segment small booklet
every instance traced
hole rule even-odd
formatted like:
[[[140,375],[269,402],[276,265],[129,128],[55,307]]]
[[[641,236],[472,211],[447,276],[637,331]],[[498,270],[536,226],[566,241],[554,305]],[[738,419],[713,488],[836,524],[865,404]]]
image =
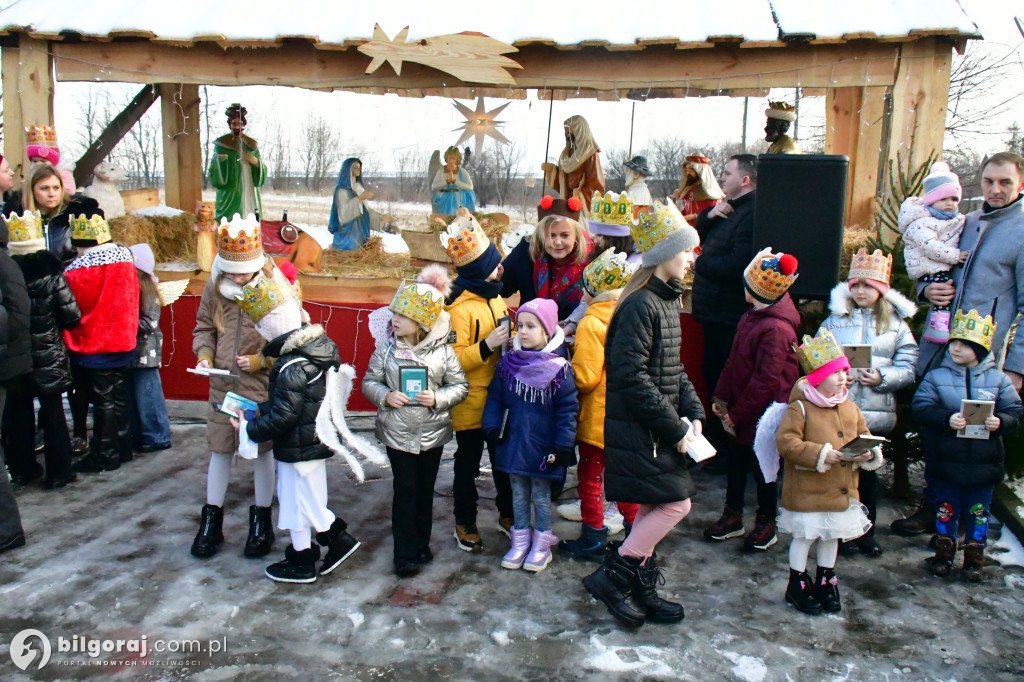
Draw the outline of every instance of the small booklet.
[[[186,371],[195,374],[203,376],[235,376],[229,370],[216,368],[197,367],[193,368],[187,368]]]
[[[509,410],[505,409],[503,413],[502,418],[501,424],[498,436],[498,440],[503,440],[506,433],[507,423],[509,415]]]
[[[957,437],[961,438],[982,439],[990,439],[990,433],[985,426],[985,420],[994,415],[995,401],[961,399],[961,412],[967,423],[964,429],[957,431]]]
[[[237,418],[237,410],[242,410],[244,416],[247,421],[251,421],[255,419],[258,406],[256,402],[230,391],[226,393],[223,401],[218,407],[219,411]]]
[[[849,344],[843,346],[843,350],[850,363],[851,369],[870,369],[872,366],[872,348],[871,344]]]
[[[427,368],[420,366],[403,366],[399,368],[399,390],[413,400],[420,392],[427,390]]]
[[[843,445],[838,451],[842,454],[844,460],[848,461],[864,452],[889,441],[884,437],[867,434],[862,434],[851,441]]]
[[[686,445],[686,453],[696,462],[701,462],[714,456],[717,451],[704,435],[702,434],[696,436],[694,440]],[[684,416],[681,420],[689,429],[693,428],[691,421]]]
[[[713,398],[713,404],[719,407],[720,411],[727,414],[728,412],[727,405],[722,399],[715,397],[717,398]],[[723,430],[728,434],[735,437],[736,433],[734,428],[727,426],[721,418],[719,418],[722,424]]]

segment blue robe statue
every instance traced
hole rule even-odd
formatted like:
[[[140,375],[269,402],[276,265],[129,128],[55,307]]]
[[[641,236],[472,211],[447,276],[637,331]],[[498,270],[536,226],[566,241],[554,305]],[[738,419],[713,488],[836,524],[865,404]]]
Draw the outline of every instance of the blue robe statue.
[[[356,158],[350,158],[343,161],[334,194],[332,209],[328,225],[328,229],[333,236],[332,248],[343,250],[354,250],[360,248],[369,237],[371,229],[379,229],[381,214],[366,205],[365,200],[369,198],[361,183],[361,161]]]

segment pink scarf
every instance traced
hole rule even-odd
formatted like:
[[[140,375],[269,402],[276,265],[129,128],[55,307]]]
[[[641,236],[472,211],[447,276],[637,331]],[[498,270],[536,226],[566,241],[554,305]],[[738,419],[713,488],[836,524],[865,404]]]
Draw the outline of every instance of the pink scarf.
[[[848,394],[848,390],[845,386],[836,394],[830,397],[825,396],[808,382],[805,382],[803,389],[805,396],[813,405],[827,409],[835,407],[847,400]]]

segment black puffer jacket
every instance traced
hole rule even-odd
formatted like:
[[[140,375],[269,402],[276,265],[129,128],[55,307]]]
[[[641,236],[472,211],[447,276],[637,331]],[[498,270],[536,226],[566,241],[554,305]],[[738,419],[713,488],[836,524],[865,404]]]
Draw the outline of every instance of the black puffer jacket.
[[[605,362],[607,369],[607,398],[605,422],[605,485],[609,499],[646,504],[658,504],[686,500],[695,492],[688,470],[691,459],[674,448],[687,432],[679,417],[685,416],[692,420],[704,419],[703,407],[681,363],[680,297],[684,290],[677,282],[667,283],[653,276],[648,284],[619,302],[608,329],[605,348]]]
[[[260,405],[260,416],[247,425],[248,436],[255,442],[272,440],[275,460],[291,463],[330,458],[334,453],[316,437],[315,420],[326,393],[326,370],[340,366],[340,359],[336,345],[326,335],[321,325],[308,325],[270,341],[263,351],[266,356],[278,358],[269,374],[268,401]]]
[[[8,230],[5,222],[0,220],[0,309],[0,379],[1,383],[32,371],[32,349],[29,331],[30,303],[22,272],[5,248],[8,240]]]
[[[63,210],[44,224],[44,236],[47,249],[59,258],[65,266],[77,256],[77,251],[71,246],[71,236],[70,217],[80,215],[92,216],[97,214],[103,216],[103,212],[95,199],[79,194],[74,194],[69,198],[69,202]],[[5,202],[2,210],[4,217],[13,213],[22,214],[24,210],[20,192],[11,192],[9,199]]]
[[[158,297],[153,297],[140,313],[135,355],[130,366],[134,369],[147,369],[160,368],[162,361],[162,347],[163,335],[159,325],[161,305]]]
[[[30,326],[33,367],[30,384],[35,395],[49,395],[63,393],[72,387],[68,355],[62,330],[75,328],[81,322],[81,312],[66,279],[60,262],[51,252],[44,250],[33,253],[13,257],[24,275],[31,306]]]
[[[742,276],[753,256],[754,208],[754,191],[728,202],[735,209],[727,218],[708,218],[709,208],[698,216],[695,227],[700,235],[702,250],[694,265],[694,280],[692,298],[693,315],[697,322],[736,325],[749,306],[745,300]]]

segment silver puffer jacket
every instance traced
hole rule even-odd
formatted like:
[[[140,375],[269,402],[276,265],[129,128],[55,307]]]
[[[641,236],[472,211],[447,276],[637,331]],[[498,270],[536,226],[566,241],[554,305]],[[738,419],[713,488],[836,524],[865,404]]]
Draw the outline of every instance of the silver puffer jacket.
[[[888,331],[877,336],[873,308],[858,308],[852,298],[847,282],[841,282],[831,292],[830,310],[832,314],[822,323],[821,329],[829,329],[840,344],[872,344],[872,366],[880,372],[882,381],[877,387],[866,387],[857,382],[851,386],[849,396],[863,412],[872,435],[890,433],[896,425],[896,391],[913,383],[915,378],[915,366],[918,356],[918,346],[904,318],[911,318],[918,310],[913,303],[894,289],[890,289],[883,298],[892,305]]]
[[[385,446],[411,453],[417,453],[441,446],[451,440],[453,433],[449,409],[465,399],[468,394],[468,385],[461,366],[452,347],[447,341],[452,326],[447,312],[442,312],[431,331],[424,340],[411,349],[402,341],[389,334],[387,339],[379,340],[362,382],[362,393],[378,408],[375,431],[377,437]],[[399,389],[399,369],[403,366],[423,366],[427,368],[428,386],[435,394],[435,405],[431,408],[421,406],[413,401],[400,408],[393,408],[384,403],[388,392]]]

